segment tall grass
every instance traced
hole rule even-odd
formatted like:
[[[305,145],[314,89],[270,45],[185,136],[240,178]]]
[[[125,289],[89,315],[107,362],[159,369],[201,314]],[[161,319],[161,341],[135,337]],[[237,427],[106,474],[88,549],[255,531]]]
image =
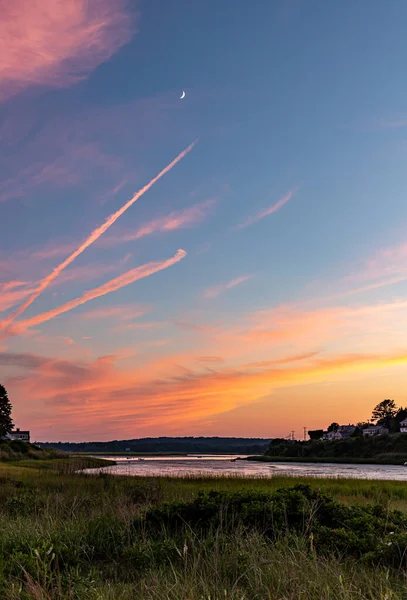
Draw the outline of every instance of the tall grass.
[[[407,582],[403,571],[386,569],[338,556],[321,556],[313,547],[311,538],[303,535],[291,534],[272,543],[259,532],[238,527],[233,531],[219,527],[204,535],[189,527],[179,536],[164,527],[155,538],[147,528],[134,529],[134,522],[142,523],[146,511],[163,503],[194,500],[200,491],[216,489],[231,492],[255,490],[268,492],[295,484],[293,478],[282,477],[264,480],[230,478],[212,479],[208,478],[186,479],[122,477],[104,475],[90,476],[72,473],[79,467],[75,461],[65,464],[58,459],[59,469],[37,460],[37,468],[15,464],[0,468],[0,600],[219,600],[407,600]],[[400,482],[309,479],[312,485],[349,504],[380,503],[390,507],[399,507],[407,513],[407,486]]]

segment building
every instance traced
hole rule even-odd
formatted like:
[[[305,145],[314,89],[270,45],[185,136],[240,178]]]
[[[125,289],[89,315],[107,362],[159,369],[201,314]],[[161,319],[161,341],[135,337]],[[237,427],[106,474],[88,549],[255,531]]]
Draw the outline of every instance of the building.
[[[369,426],[369,427],[362,430],[363,435],[365,436],[384,435],[389,433],[389,429],[380,425],[376,425],[378,426]]]
[[[15,431],[14,429],[11,433],[6,434],[5,438],[11,440],[17,440],[17,439],[29,442],[30,440],[30,431],[21,431],[18,427]]]
[[[400,432],[405,433],[407,433],[407,419],[404,419],[404,420],[400,422]]]
[[[347,424],[349,425],[342,425],[338,427],[337,431],[324,431],[322,439],[325,440],[337,440],[350,438],[356,429],[356,425]]]

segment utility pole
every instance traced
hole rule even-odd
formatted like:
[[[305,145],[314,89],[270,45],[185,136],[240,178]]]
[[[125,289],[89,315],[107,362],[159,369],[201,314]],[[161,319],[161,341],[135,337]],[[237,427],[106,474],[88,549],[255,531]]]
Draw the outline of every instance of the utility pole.
[[[307,427],[303,427],[304,433],[304,441],[306,441],[306,431]]]

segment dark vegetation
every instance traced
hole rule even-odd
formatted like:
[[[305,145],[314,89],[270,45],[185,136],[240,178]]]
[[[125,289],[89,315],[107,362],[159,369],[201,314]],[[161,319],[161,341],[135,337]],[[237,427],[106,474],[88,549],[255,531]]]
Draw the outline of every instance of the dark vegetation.
[[[400,433],[400,423],[407,418],[407,408],[397,407],[394,400],[385,399],[374,407],[371,418],[363,422],[357,423],[355,431],[348,438],[336,440],[322,440],[323,429],[312,430],[308,432],[310,440],[305,442],[276,438],[271,441],[264,457],[251,457],[256,460],[290,460],[324,462],[360,463],[404,464],[407,460],[407,433]],[[372,425],[380,425],[388,429],[388,434],[371,436],[363,436],[362,430]],[[339,423],[333,422],[327,428],[328,432],[336,432],[339,428]]]
[[[407,459],[407,433],[367,437],[357,436],[342,440],[324,441],[320,440],[304,442],[294,442],[283,439],[275,439],[271,441],[266,456],[270,457],[295,459],[293,458],[308,459],[323,459],[328,463],[330,459],[334,461],[349,462],[356,462],[360,459],[361,461],[390,464],[403,464]]]
[[[141,453],[186,454],[190,453],[203,454],[263,454],[267,449],[271,439],[251,438],[194,437],[161,437],[157,438],[146,438],[126,440],[118,440],[106,442],[83,442],[79,443],[59,442],[39,443],[38,445],[44,448],[53,448],[71,453],[76,452],[103,453],[107,454],[124,453],[128,449],[133,453]]]
[[[8,433],[12,432],[13,426],[13,421],[11,415],[12,406],[8,398],[7,392],[4,386],[0,384],[0,439]]]
[[[373,425],[379,425],[388,429],[389,433],[391,434],[400,432],[400,423],[405,419],[407,419],[407,408],[398,407],[393,399],[385,399],[376,405],[372,411],[372,415],[369,419],[360,422],[356,424],[356,428],[351,437],[359,437],[363,435],[363,429]],[[322,439],[324,429],[308,430],[309,439],[314,441]],[[338,430],[340,426],[337,422],[333,422],[327,427],[327,432],[336,431]]]
[[[20,440],[0,440],[0,461],[19,461],[23,459],[31,459],[36,460],[45,459],[62,458],[68,456],[64,453],[61,453],[53,449],[44,450],[33,444]]]
[[[42,462],[39,469],[23,469],[18,462],[0,464],[0,599],[5,600],[167,600],[258,600],[377,600],[406,598],[407,488],[398,482],[328,481],[299,484],[289,478],[272,480],[214,479],[179,480],[111,476],[104,474],[89,476],[42,468]]]

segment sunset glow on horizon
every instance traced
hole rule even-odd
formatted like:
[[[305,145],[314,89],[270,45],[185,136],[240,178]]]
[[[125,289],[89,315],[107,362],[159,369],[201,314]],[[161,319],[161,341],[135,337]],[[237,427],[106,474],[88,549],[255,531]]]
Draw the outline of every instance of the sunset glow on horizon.
[[[405,73],[394,57],[407,48],[404,30],[407,8],[404,2],[347,5],[289,0],[235,10],[232,2],[141,1],[73,0],[14,0],[12,9],[0,0],[3,15],[0,30],[0,380],[7,389],[15,423],[38,441],[88,441],[163,436],[285,437],[292,429],[302,439],[304,429],[324,428],[332,422],[354,423],[368,419],[374,406],[386,397],[407,406],[407,242]]]

